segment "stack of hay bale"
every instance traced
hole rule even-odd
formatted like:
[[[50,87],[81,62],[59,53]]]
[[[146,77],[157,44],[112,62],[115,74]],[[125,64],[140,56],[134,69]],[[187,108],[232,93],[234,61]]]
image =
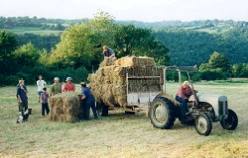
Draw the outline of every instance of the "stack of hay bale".
[[[90,75],[88,79],[90,82],[90,86],[92,90],[93,94],[97,100],[102,102],[106,105],[112,107],[116,106],[119,107],[123,107],[127,106],[127,93],[126,74],[137,76],[145,76],[160,75],[161,71],[156,68],[154,59],[149,57],[143,57],[127,56],[114,61],[108,61],[109,59],[104,60],[100,65],[99,69],[95,73]],[[134,82],[129,84],[130,88],[136,88],[138,92],[145,86],[139,82],[138,84]],[[160,85],[159,81],[154,82],[147,79],[145,84],[150,84],[149,86],[150,87],[158,88],[160,87],[155,87]],[[156,86],[150,85],[152,84]]]
[[[67,92],[65,93],[58,94],[56,95],[51,97],[50,100],[51,111],[50,112],[49,119],[53,121],[72,122],[74,122],[78,120],[78,117],[81,109],[80,108],[80,103],[79,94],[77,93],[71,92]]]

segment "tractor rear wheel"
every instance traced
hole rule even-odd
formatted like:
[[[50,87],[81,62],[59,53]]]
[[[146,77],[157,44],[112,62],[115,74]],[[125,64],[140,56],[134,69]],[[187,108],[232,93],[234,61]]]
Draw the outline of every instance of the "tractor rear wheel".
[[[225,129],[230,130],[235,130],[238,124],[238,118],[236,114],[233,110],[229,109],[228,110],[228,116],[227,118],[220,121],[221,126]]]
[[[211,133],[212,127],[212,122],[209,116],[205,113],[202,113],[196,118],[195,123],[195,128],[197,132],[201,135],[207,136]]]
[[[164,129],[169,129],[173,127],[175,119],[176,119],[174,107],[174,104],[168,101],[165,100],[167,99],[160,97],[162,98],[155,98],[152,103],[149,109],[149,117],[154,127]]]

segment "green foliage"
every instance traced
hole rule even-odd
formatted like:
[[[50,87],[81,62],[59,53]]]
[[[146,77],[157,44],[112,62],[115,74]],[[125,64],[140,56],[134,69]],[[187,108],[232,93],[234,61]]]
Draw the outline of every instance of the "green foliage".
[[[0,60],[4,60],[4,58],[9,57],[13,51],[16,47],[17,46],[17,42],[14,34],[6,31],[4,30],[0,30]]]
[[[25,78],[28,83],[34,83],[36,75],[42,74],[46,79],[51,80],[54,76],[58,76],[63,79],[67,76],[72,76],[75,81],[85,80],[88,72],[96,70],[102,58],[102,51],[101,46],[106,45],[112,48],[118,57],[122,57],[128,55],[144,55],[154,57],[157,63],[161,65],[167,65],[170,57],[170,65],[192,65],[196,64],[200,65],[200,73],[195,73],[192,77],[193,81],[202,79],[207,80],[224,79],[228,77],[248,77],[248,68],[247,64],[248,60],[247,52],[248,48],[248,26],[246,22],[223,21],[214,20],[186,22],[177,21],[173,22],[144,23],[140,22],[125,22],[115,21],[111,15],[103,11],[99,11],[92,20],[69,20],[20,17],[16,18],[6,18],[0,17],[0,28],[15,29],[20,29],[21,34],[15,35],[9,32],[4,31],[0,31],[0,64],[1,68],[0,81],[0,85],[15,83],[17,79],[21,77]],[[24,33],[26,28],[31,28],[35,31],[44,30],[57,30],[59,31],[66,29],[61,36],[53,34],[45,35]],[[178,80],[176,72],[167,74],[169,80]],[[215,52],[211,55],[214,50],[224,53],[222,54]],[[230,63],[245,63],[231,65]],[[184,81],[186,76],[182,75]],[[167,47],[170,49],[169,55]]]
[[[199,70],[201,73],[201,78],[204,80],[213,80],[226,79],[226,78],[231,76],[231,68],[228,59],[223,55],[217,52],[213,52],[213,53],[210,57],[208,61],[208,63],[204,63],[200,65]]]
[[[164,45],[155,39],[151,33],[151,30],[146,29],[138,28],[132,25],[125,26],[116,24],[113,21],[113,17],[108,14],[103,12],[98,12],[95,18],[86,23],[74,25],[65,30],[61,37],[61,42],[57,45],[52,54],[48,56],[48,60],[50,65],[54,67],[62,68],[70,66],[77,68],[83,65],[87,70],[96,69],[98,65],[102,59],[102,53],[101,46],[106,45],[110,46],[115,51],[117,56],[120,57],[128,55],[145,55],[155,57],[156,61],[160,64],[168,64],[168,58],[167,54],[168,50]]]
[[[28,66],[35,66],[40,56],[39,51],[38,49],[34,47],[32,43],[28,43],[24,45],[23,45],[15,50],[14,55],[13,53],[15,60],[16,60],[18,65],[23,66],[23,65]]]
[[[43,35],[27,33],[24,34],[18,34],[16,37],[18,44],[18,45],[22,45],[31,42],[36,48],[41,49],[45,49],[49,51],[59,42],[61,36],[52,34],[48,35]]]
[[[206,71],[204,71],[199,73],[201,80],[208,80],[206,81],[213,80],[223,80],[227,79],[227,74],[222,71],[221,71],[217,69],[218,70],[214,69],[216,70]]]
[[[158,64],[165,65],[169,63],[169,59],[167,54],[168,50],[161,42],[155,40],[154,36],[152,35],[152,31],[148,29],[138,28],[137,28],[133,25],[120,25],[116,30],[115,34],[114,35],[114,40],[115,46],[114,44],[115,49],[117,52],[117,56],[120,57],[128,55],[143,55],[154,57]]]
[[[17,46],[17,41],[16,43],[15,35],[9,32],[0,30],[0,74],[3,75],[9,75],[9,72],[15,72],[15,64],[13,64],[12,54],[14,50]]]
[[[234,64],[232,67],[232,73],[233,77],[246,77],[247,79],[248,75],[248,64],[243,64],[245,63],[241,64]]]
[[[213,53],[210,57],[208,61],[208,63],[204,63],[200,65],[200,71],[210,71],[212,70],[217,71],[230,72],[231,68],[228,60],[225,56],[217,52],[213,52]]]
[[[228,59],[223,55],[217,52],[214,52],[210,57],[209,62],[208,60],[208,64],[211,69],[215,69],[219,68],[223,71],[230,71],[230,65]]]

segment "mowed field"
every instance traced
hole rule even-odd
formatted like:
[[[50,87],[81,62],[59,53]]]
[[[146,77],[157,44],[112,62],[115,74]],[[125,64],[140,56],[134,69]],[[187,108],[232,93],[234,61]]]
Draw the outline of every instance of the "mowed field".
[[[215,123],[211,135],[207,137],[198,135],[193,126],[183,126],[177,121],[173,129],[169,130],[154,129],[144,111],[135,115],[126,115],[122,112],[118,111],[111,112],[110,116],[96,120],[84,121],[76,123],[72,123],[50,122],[48,119],[41,116],[40,108],[36,94],[36,90],[34,86],[28,86],[30,102],[30,107],[33,108],[33,113],[27,123],[21,124],[16,124],[17,113],[17,106],[15,94],[16,87],[6,87],[0,88],[0,157],[93,157],[115,157],[119,158],[124,157],[140,157],[144,158],[149,157],[173,158],[177,157],[196,158],[248,158],[248,83],[196,83],[195,87],[201,92],[208,93],[222,94],[228,96],[229,100],[230,108],[237,112],[239,119],[239,127],[234,131],[227,131],[222,129],[219,123]],[[175,82],[168,84],[168,91],[174,94],[178,86]]]

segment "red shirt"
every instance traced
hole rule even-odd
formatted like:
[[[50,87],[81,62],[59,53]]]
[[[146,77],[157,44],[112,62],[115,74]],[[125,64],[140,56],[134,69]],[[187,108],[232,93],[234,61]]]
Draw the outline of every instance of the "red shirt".
[[[176,96],[178,96],[184,99],[188,99],[192,94],[192,90],[190,86],[186,85],[182,85],[178,90]]]
[[[65,92],[74,92],[75,90],[75,85],[72,83],[65,83],[65,84],[62,91]]]

